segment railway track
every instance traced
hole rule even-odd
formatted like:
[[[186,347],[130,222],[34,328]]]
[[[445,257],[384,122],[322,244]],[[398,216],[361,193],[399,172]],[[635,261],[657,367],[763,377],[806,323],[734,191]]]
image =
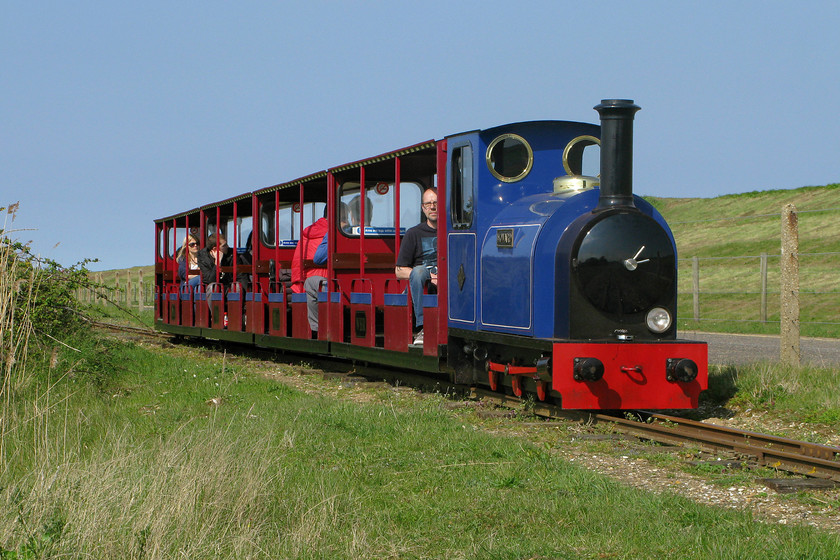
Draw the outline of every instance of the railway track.
[[[173,337],[171,334],[158,331],[149,328],[128,326],[124,325],[119,325],[111,323],[91,320],[89,322],[92,327],[98,328],[112,332],[134,334],[154,339],[170,339]]]
[[[596,422],[609,423],[619,432],[669,445],[691,445],[709,453],[724,453],[760,466],[766,466],[783,471],[840,483],[840,448],[806,442],[664,415],[640,412],[638,420],[604,414],[586,414],[564,411],[552,405],[536,402],[533,408],[535,414],[548,418],[579,418],[586,417]],[[474,388],[471,396],[502,406],[521,406],[521,399]]]

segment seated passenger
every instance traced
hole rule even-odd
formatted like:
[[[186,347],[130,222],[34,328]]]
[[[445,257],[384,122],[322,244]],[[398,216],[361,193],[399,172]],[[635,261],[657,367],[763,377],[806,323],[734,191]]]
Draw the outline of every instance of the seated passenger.
[[[238,264],[241,265],[241,270],[237,269],[237,277],[242,285],[243,291],[248,292],[251,282],[251,276],[253,260],[252,232],[248,234],[245,247],[245,251],[238,256]]]
[[[357,235],[360,232],[354,232],[352,228],[361,226],[361,196],[356,194],[347,205],[347,226],[342,228]],[[366,227],[371,224],[373,209],[372,202],[366,195],[365,200],[365,214],[364,218]]]
[[[234,255],[227,243],[226,238],[220,234],[217,239],[215,235],[211,235],[208,239],[205,248],[198,252],[197,259],[202,281],[205,285],[213,283],[217,281],[217,259],[219,267],[232,266],[234,261]],[[233,274],[230,272],[220,272],[218,279],[219,282],[227,287],[233,282]],[[247,291],[248,285],[248,276],[247,272],[237,270],[237,281],[243,284],[243,289]],[[237,259],[237,265],[247,266],[239,259]]]
[[[201,282],[201,274],[192,270],[199,270],[197,257],[199,250],[199,243],[197,238],[190,233],[185,239],[184,243],[178,253],[176,259],[178,263],[178,280],[180,283],[187,282],[192,289]]]
[[[295,250],[292,262],[291,276],[293,293],[307,293],[307,301],[308,319],[313,336],[318,330],[318,309],[317,294],[322,283],[327,281],[328,270],[322,266],[326,263],[326,251],[321,255],[322,261],[315,261],[315,254],[328,230],[327,216],[327,208],[325,207],[324,216],[303,230],[301,238]],[[312,260],[316,267],[308,267],[303,263],[307,260]]]
[[[313,263],[321,265],[326,264],[328,256],[328,231],[324,236],[313,257]],[[339,226],[341,230],[346,232],[349,230],[347,218],[347,211],[348,205],[344,203],[340,203],[339,222]]]
[[[425,286],[437,286],[437,199],[436,188],[427,188],[422,195],[422,211],[426,221],[411,228],[407,231],[402,241],[396,263],[395,274],[398,279],[408,279],[415,317],[416,335],[414,341],[415,345],[423,345],[423,316],[422,297]]]

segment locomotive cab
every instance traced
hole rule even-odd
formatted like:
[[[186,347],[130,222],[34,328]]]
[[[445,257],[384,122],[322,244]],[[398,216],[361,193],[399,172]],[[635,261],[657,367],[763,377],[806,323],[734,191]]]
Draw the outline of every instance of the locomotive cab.
[[[549,283],[539,277],[543,265],[537,253],[541,228],[566,202],[592,187],[594,179],[580,180],[578,185],[562,184],[555,193],[555,179],[563,175],[564,166],[570,161],[579,168],[584,160],[585,147],[597,147],[598,127],[592,124],[557,121],[542,121],[503,126],[448,138],[448,190],[447,243],[449,292],[448,301],[450,327],[458,329],[535,336],[541,327],[535,309]],[[569,151],[569,144],[578,147]]]

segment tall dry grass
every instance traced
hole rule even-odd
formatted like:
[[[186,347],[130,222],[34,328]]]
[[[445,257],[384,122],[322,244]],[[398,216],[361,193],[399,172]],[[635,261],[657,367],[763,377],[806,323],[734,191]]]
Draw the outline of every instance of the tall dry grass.
[[[52,557],[77,554],[94,558],[241,558],[270,557],[265,536],[282,533],[274,519],[278,505],[277,487],[283,488],[284,471],[273,470],[272,454],[277,452],[266,438],[243,437],[239,427],[212,424],[196,431],[184,430],[162,439],[155,445],[134,440],[129,430],[115,429],[99,442],[90,457],[73,461],[54,460],[32,471],[18,486],[25,494],[3,500],[18,504],[17,517],[29,525],[28,532],[46,535],[51,525],[61,527],[51,532],[61,538],[41,548]],[[0,523],[0,542],[19,542],[21,532],[28,530],[19,523]]]
[[[32,332],[31,313],[35,280],[34,269],[25,270],[21,265],[18,245],[11,239],[8,227],[14,220],[19,203],[15,203],[6,208],[0,207],[0,212],[5,212],[3,227],[0,231],[0,357],[2,357],[2,385],[0,385],[0,473],[6,468],[6,436],[17,427],[14,422],[16,415],[12,414],[12,398],[14,391],[27,381],[26,366],[30,336]]]

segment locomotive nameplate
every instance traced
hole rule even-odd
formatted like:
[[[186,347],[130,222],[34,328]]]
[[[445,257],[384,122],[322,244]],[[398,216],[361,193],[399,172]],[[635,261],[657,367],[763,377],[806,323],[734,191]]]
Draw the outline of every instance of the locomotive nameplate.
[[[505,228],[503,229],[496,229],[496,239],[498,248],[514,248],[514,230],[511,228]]]

